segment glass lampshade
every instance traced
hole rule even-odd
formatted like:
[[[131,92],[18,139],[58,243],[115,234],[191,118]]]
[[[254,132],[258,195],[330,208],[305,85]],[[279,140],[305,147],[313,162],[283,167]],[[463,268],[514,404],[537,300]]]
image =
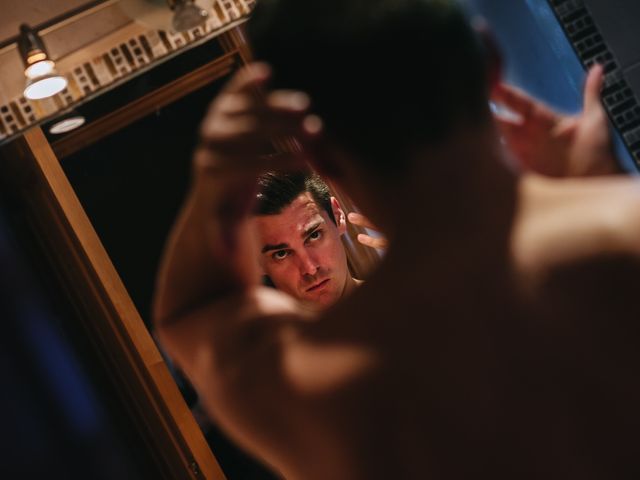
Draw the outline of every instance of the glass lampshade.
[[[67,85],[67,80],[62,76],[56,73],[52,73],[50,74],[28,79],[24,92],[25,98],[32,100],[38,100],[52,96],[64,90]]]

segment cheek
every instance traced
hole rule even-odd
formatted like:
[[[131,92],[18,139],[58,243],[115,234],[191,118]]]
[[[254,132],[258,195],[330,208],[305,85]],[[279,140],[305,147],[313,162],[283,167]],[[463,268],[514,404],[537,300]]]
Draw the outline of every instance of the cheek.
[[[264,270],[266,275],[269,276],[272,281],[277,287],[281,288],[287,285],[293,284],[295,281],[295,272],[289,261],[287,264],[278,264],[266,265]]]
[[[268,269],[265,261],[262,256],[259,256],[258,259],[258,263],[260,270],[263,275],[268,275]]]
[[[326,243],[321,249],[322,254],[323,258],[327,264],[331,264],[334,268],[339,266],[345,262],[345,253],[344,248],[341,242],[339,237],[329,239],[332,241]]]

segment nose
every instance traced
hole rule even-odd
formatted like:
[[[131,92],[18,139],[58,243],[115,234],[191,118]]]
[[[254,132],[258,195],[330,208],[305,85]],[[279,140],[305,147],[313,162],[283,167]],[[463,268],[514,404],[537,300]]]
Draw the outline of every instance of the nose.
[[[299,264],[299,268],[301,275],[309,275],[314,276],[317,272],[319,267],[317,263],[313,257],[306,252],[303,252],[298,255]]]

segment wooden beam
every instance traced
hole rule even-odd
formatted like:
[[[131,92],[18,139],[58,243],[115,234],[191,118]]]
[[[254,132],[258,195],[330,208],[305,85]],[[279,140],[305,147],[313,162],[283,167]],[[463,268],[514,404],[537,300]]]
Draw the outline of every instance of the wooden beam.
[[[183,399],[156,346],[91,224],[46,138],[40,128],[35,128],[3,149],[0,164],[0,177],[12,180],[5,182],[22,206],[33,234],[40,244],[75,310],[88,339],[97,350],[112,381],[165,479],[224,479],[224,475]]]
[[[253,54],[250,47],[246,41],[245,25],[241,24],[223,33],[219,37],[219,41],[225,52],[232,52],[237,51],[243,65],[249,63],[253,60]]]
[[[121,129],[147,115],[217,80],[230,74],[238,63],[237,50],[233,50],[203,66],[108,114],[88,124],[52,143],[52,147],[57,157],[61,159],[78,151]]]

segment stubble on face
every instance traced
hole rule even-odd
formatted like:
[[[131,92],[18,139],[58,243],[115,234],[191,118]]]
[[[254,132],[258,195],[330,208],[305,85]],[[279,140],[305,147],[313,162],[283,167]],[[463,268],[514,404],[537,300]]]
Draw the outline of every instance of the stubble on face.
[[[262,262],[264,270],[277,288],[290,294],[299,300],[321,308],[329,306],[336,302],[344,294],[347,284],[347,277],[351,280],[344,250],[337,227],[324,210],[320,208],[309,193],[304,192],[278,214],[255,217],[255,224],[262,248]],[[303,259],[284,259],[282,263],[274,262],[272,256],[280,248],[289,249],[291,255],[310,256],[317,269],[311,274],[294,267],[294,263]],[[322,243],[313,244],[314,240],[308,237],[318,231],[322,236]],[[311,243],[310,254],[306,249],[305,242]],[[291,264],[283,263],[290,260]]]

